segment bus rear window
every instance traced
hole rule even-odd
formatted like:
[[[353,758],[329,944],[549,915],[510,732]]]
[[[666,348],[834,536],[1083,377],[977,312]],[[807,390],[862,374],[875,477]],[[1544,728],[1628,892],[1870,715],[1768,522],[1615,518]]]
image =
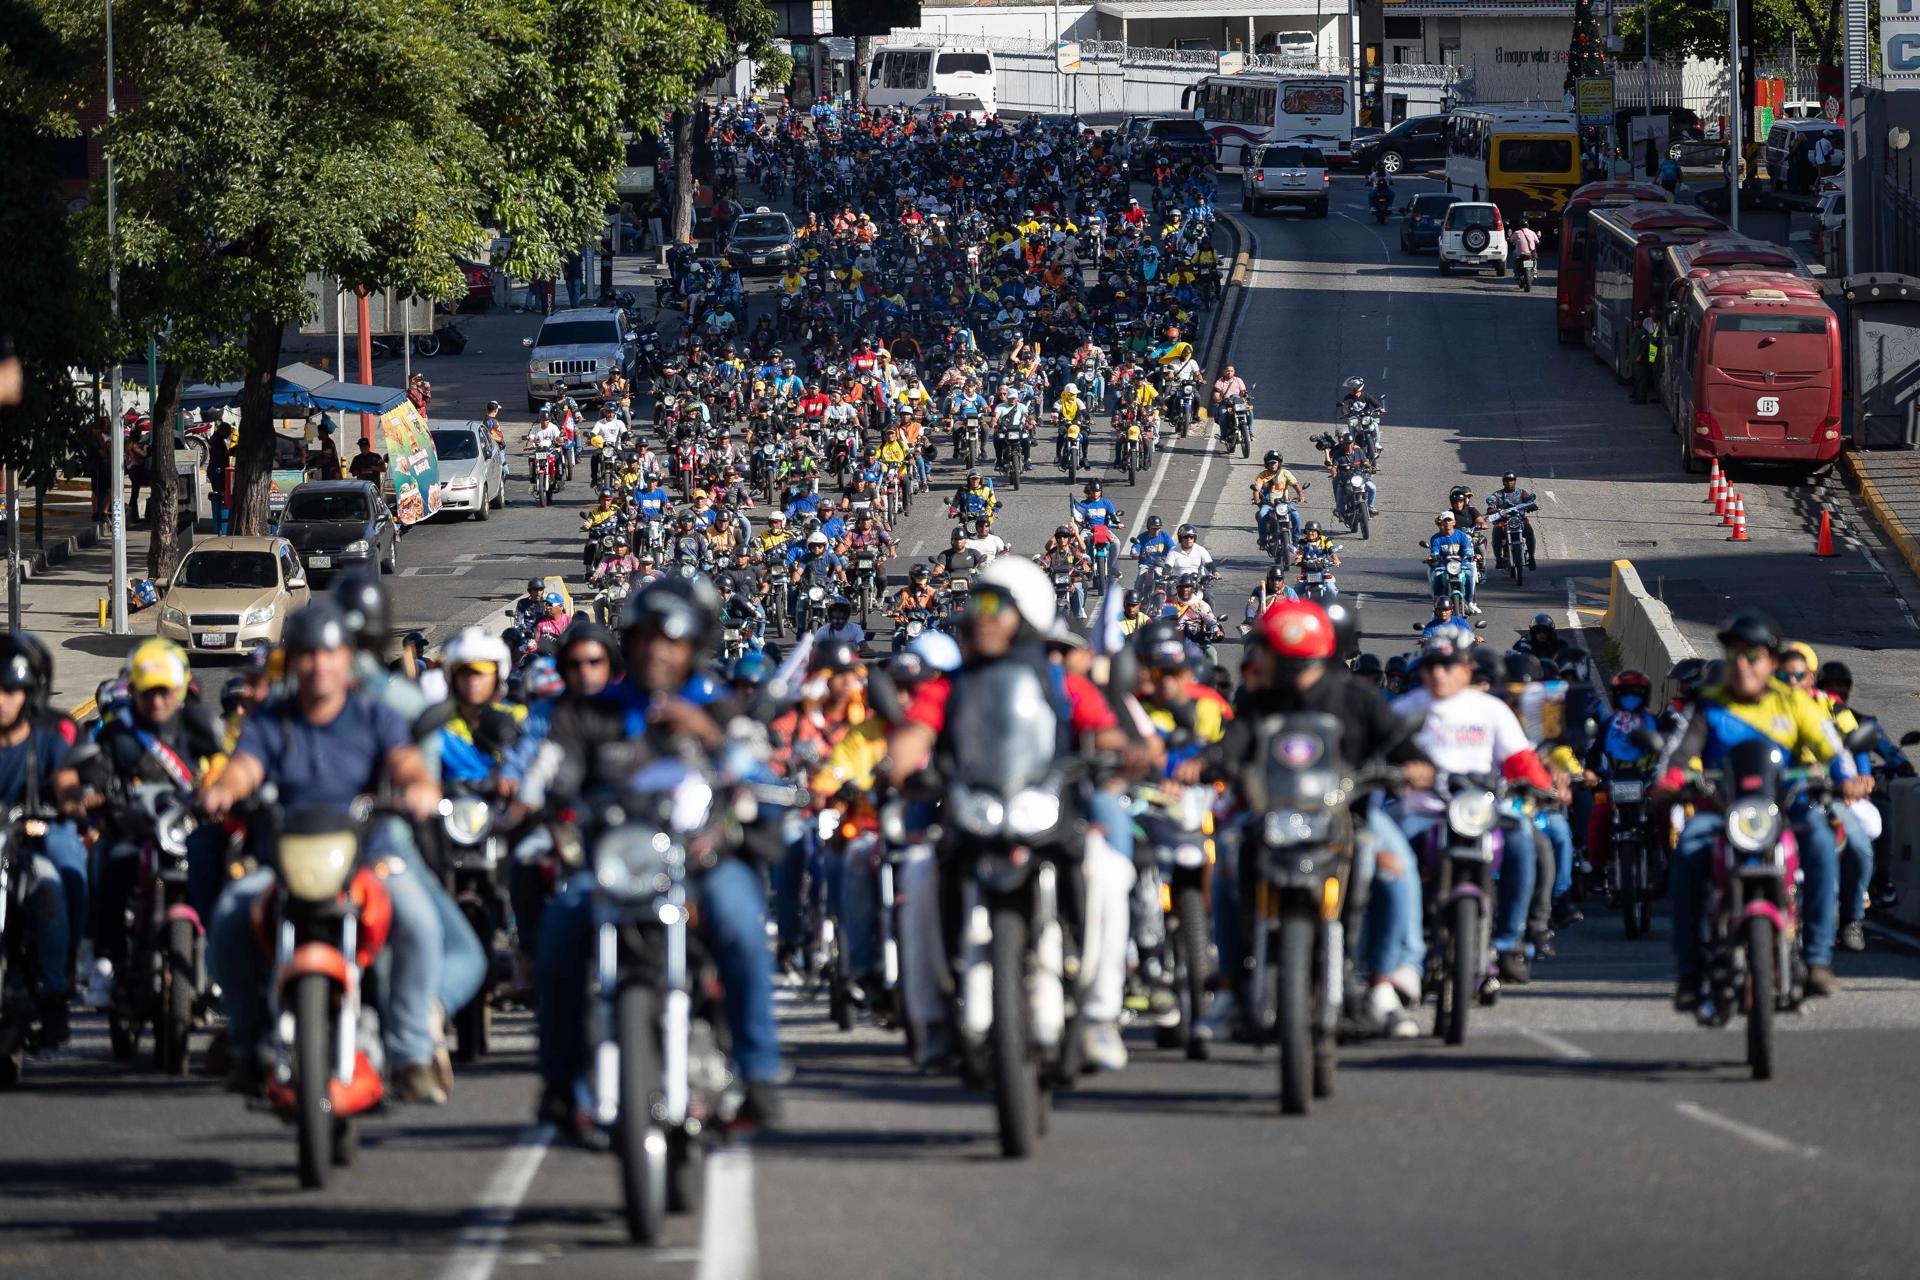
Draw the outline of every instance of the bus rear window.
[[[936,74],[975,74],[984,75],[992,73],[989,57],[986,53],[974,52],[945,52],[940,55],[936,69]]]
[[[1288,85],[1284,87],[1282,97],[1282,110],[1285,114],[1323,116],[1340,115],[1345,112],[1345,86],[1340,84]]]
[[[1743,333],[1777,335],[1825,335],[1828,323],[1822,317],[1755,313],[1722,315],[1715,324],[1718,333]]]
[[[1564,173],[1573,167],[1573,143],[1571,139],[1503,139],[1498,144],[1498,167],[1508,173]]]

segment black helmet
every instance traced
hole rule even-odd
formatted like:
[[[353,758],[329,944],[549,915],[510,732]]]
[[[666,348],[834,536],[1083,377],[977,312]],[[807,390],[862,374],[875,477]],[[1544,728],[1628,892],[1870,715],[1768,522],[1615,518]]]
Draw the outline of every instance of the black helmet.
[[[1781,643],[1776,622],[1770,615],[1758,609],[1749,608],[1737,611],[1722,623],[1715,637],[1723,644],[1736,643],[1761,647],[1776,653]]]
[[[629,597],[622,613],[622,639],[643,628],[655,629],[671,639],[690,639],[701,649],[706,648],[717,619],[719,604],[716,591],[704,579],[674,576],[650,583]]]
[[[246,651],[241,667],[244,676],[255,677],[266,674],[270,668],[273,649],[268,641],[260,640],[254,642]]]
[[[855,646],[843,641],[834,641],[822,645],[815,653],[810,664],[813,670],[827,672],[831,674],[842,674],[856,670],[862,665],[862,659]]]
[[[1056,527],[1054,537],[1062,539],[1072,538],[1073,534],[1073,529],[1068,525],[1062,524]]]
[[[1352,661],[1351,670],[1355,675],[1379,678],[1384,675],[1383,665],[1378,656],[1367,651],[1357,655]]]
[[[1408,667],[1408,662],[1406,656],[1402,654],[1397,654],[1388,658],[1384,665],[1384,673],[1388,676],[1404,675]]]
[[[246,682],[243,677],[235,676],[228,679],[223,685],[220,700],[221,711],[223,715],[232,716],[243,704],[246,694]]]
[[[1180,574],[1176,582],[1176,589],[1182,591],[1197,590],[1201,585],[1199,575],[1191,573]]]
[[[1701,685],[1706,662],[1697,657],[1683,659],[1672,666],[1667,675],[1667,682],[1683,697],[1691,697]]]
[[[1132,645],[1138,663],[1143,670],[1172,670],[1185,667],[1188,661],[1185,642],[1178,629],[1173,623],[1163,620],[1155,620],[1142,626],[1134,635]]]
[[[852,603],[846,595],[836,595],[828,601],[827,610],[830,616],[837,612],[844,613],[850,616],[852,608]]]
[[[575,645],[592,643],[601,646],[610,658],[618,660],[619,646],[611,631],[597,623],[585,619],[572,622],[562,636],[556,654],[563,654]]]
[[[1536,683],[1544,679],[1544,669],[1540,659],[1531,654],[1510,650],[1504,657],[1504,670],[1507,681],[1514,683]]]
[[[1150,515],[1145,518],[1144,528],[1149,533],[1156,532],[1162,528],[1162,523],[1160,519],[1157,515]]]
[[[1529,631],[1544,629],[1551,631],[1555,629],[1555,622],[1549,613],[1541,612],[1534,615],[1529,624]]]
[[[908,576],[909,582],[915,585],[924,585],[930,580],[930,569],[925,565],[914,565],[909,571]]]
[[[1178,528],[1176,536],[1180,539],[1193,538],[1197,539],[1197,529],[1192,523],[1184,523]]]
[[[1818,670],[1816,685],[1823,690],[1839,687],[1843,687],[1850,691],[1854,682],[1850,669],[1846,663],[1835,660],[1824,663]]]
[[[324,598],[312,602],[288,616],[282,635],[282,644],[288,653],[345,647],[350,647],[354,641],[354,632],[346,613],[336,601]]]
[[[45,696],[50,688],[53,666],[51,654],[42,640],[30,630],[0,634],[0,687],[11,689],[27,689],[30,704]]]
[[[1316,520],[1308,520],[1303,526],[1302,533],[1303,537],[1310,537],[1315,536],[1321,533],[1321,524]]]
[[[1499,657],[1489,649],[1483,647],[1474,650],[1470,657],[1474,681],[1492,684],[1498,679],[1501,673],[1501,663]]]
[[[390,610],[386,592],[376,572],[369,570],[356,570],[342,577],[330,594],[343,613],[358,646],[364,649],[379,649],[385,645],[390,627]]]
[[[1268,466],[1277,466],[1281,464],[1282,460],[1282,456],[1280,452],[1276,450],[1268,450],[1263,457],[1263,463]]]
[[[545,581],[541,578],[530,578],[527,582],[526,587],[526,591],[530,593],[539,593],[543,595],[546,589]]]
[[[1139,603],[1137,593],[1131,589],[1124,591],[1122,600],[1124,608],[1130,608],[1137,607]]]
[[[38,687],[38,682],[31,662],[23,651],[16,649],[0,657],[0,689],[11,691],[26,691],[30,701]]]
[[[1101,482],[1095,479],[1088,479],[1084,485],[1084,491],[1091,494],[1103,492]]]

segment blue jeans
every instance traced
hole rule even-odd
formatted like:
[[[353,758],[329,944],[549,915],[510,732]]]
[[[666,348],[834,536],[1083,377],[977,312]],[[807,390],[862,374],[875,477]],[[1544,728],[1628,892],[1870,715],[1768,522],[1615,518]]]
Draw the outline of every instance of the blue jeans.
[[[450,1012],[466,1006],[480,990],[487,972],[488,954],[438,880],[427,872],[408,832],[392,822],[377,826],[366,842],[370,858],[399,857],[405,868],[383,880],[393,907],[381,984],[383,1041],[391,1064],[416,1064],[431,1061],[434,1051],[433,1003]],[[208,960],[211,977],[220,985],[231,1041],[238,1048],[259,1046],[268,1007],[265,986],[271,961],[254,937],[250,915],[253,901],[272,887],[274,872],[262,869],[230,884],[216,905],[208,939]]]
[[[1095,789],[1088,793],[1085,802],[1087,822],[1102,828],[1107,844],[1121,857],[1131,860],[1134,852],[1134,834],[1132,820],[1121,797],[1107,791]]]
[[[785,843],[784,857],[771,868],[772,897],[779,944],[783,952],[804,946],[807,942],[802,911],[802,896],[809,859],[816,838],[811,827],[801,827],[796,835]]]
[[[1370,976],[1386,976],[1405,966],[1418,971],[1424,966],[1425,953],[1419,866],[1409,839],[1378,802],[1370,804],[1366,825],[1376,847],[1367,857],[1370,892],[1362,933],[1361,961]],[[1397,870],[1389,871],[1378,857],[1380,853],[1393,854],[1400,864]]]
[[[42,843],[40,857],[45,859],[46,866],[37,866],[33,896],[42,994],[55,998],[68,995],[71,958],[76,939],[84,929],[88,899],[88,862],[86,849],[71,822],[50,824]]]
[[[1803,800],[1790,811],[1803,875],[1802,921],[1804,957],[1809,966],[1830,966],[1836,930],[1838,858],[1831,831],[1822,814],[1809,823],[1809,808]],[[1679,974],[1698,974],[1702,966],[1700,923],[1705,904],[1705,885],[1715,844],[1724,828],[1724,819],[1717,813],[1697,813],[1685,826],[1677,844],[1670,875],[1673,898],[1673,950]]]
[[[1840,855],[1838,919],[1843,924],[1862,920],[1864,915],[1864,890],[1872,879],[1874,863],[1873,846],[1850,808],[1836,800],[1832,806],[1843,831],[1845,843]]]
[[[1551,895],[1556,902],[1566,897],[1570,891],[1574,849],[1571,829],[1566,811],[1552,808],[1541,816],[1541,826],[1553,848],[1555,857],[1555,872]]]
[[[879,900],[877,868],[873,862],[873,846],[866,842],[855,842],[841,857],[836,878],[838,889],[838,911],[842,932],[841,944],[845,952],[849,972],[857,978],[872,973],[876,965]]]
[[[721,978],[735,1065],[747,1082],[777,1081],[783,1069],[773,1009],[772,970],[765,940],[765,882],[751,866],[736,858],[725,858],[695,882],[694,893],[702,907],[703,930]],[[544,1081],[552,1089],[569,1089],[585,1070],[587,1057],[585,1009],[594,948],[593,874],[584,870],[575,874],[550,902],[545,913],[538,945],[536,980],[538,991],[539,1067]]]

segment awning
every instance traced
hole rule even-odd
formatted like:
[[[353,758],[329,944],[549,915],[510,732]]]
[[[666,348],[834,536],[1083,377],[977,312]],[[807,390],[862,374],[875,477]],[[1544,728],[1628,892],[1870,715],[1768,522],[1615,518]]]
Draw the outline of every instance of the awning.
[[[345,412],[383,413],[405,400],[405,389],[341,382],[326,371],[299,361],[277,370],[272,401],[278,407],[304,409],[328,409]],[[182,390],[182,410],[189,411],[211,408],[230,408],[239,405],[243,384],[238,381],[215,384],[193,384]]]

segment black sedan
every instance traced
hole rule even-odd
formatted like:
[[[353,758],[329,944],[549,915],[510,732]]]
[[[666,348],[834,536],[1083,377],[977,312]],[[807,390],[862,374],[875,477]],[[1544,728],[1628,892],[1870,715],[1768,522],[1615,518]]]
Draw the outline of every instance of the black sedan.
[[[732,265],[744,275],[759,272],[782,272],[796,257],[794,232],[787,215],[762,206],[738,216],[729,239],[726,256]]]
[[[1401,249],[1406,252],[1436,251],[1442,221],[1448,207],[1462,199],[1459,195],[1440,193],[1424,193],[1413,196],[1402,210],[1404,216],[1400,233]]]

